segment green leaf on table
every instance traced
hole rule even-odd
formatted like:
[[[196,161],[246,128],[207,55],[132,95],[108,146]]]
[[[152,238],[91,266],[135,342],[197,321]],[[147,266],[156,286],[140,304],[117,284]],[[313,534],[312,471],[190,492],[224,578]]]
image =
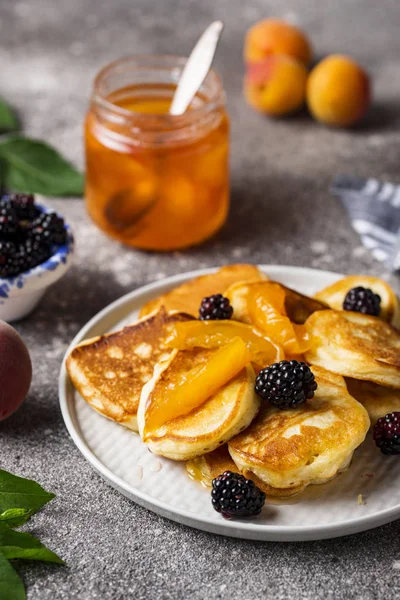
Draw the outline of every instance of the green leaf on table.
[[[15,112],[4,100],[0,98],[0,133],[9,133],[18,131],[20,128],[19,120]]]
[[[34,512],[38,510],[55,497],[55,495],[46,491],[37,483],[31,480],[22,478],[0,469],[0,511],[3,512],[16,508],[21,509],[21,508],[30,510]]]
[[[26,596],[24,586],[22,581],[10,563],[4,556],[0,554],[0,600],[25,600]]]
[[[9,190],[31,193],[38,193],[48,196],[79,196],[83,195],[84,176],[68,162],[53,148],[42,141],[25,138],[21,136],[13,136],[0,142],[0,158],[5,164],[3,179],[4,184]]]
[[[40,541],[30,534],[16,531],[12,529],[3,523],[0,523],[0,554],[9,559],[17,559],[36,560],[64,564],[64,561],[53,552],[44,546]]]
[[[32,515],[33,515],[35,511],[30,509],[20,508],[13,508],[7,510],[0,514],[0,523],[2,522],[12,528],[19,527],[27,522]]]

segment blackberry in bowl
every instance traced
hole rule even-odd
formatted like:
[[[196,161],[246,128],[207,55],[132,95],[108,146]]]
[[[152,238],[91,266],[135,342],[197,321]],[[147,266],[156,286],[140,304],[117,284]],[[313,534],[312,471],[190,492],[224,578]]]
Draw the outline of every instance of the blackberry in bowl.
[[[34,309],[48,287],[59,279],[70,268],[74,244],[71,230],[62,217],[55,212],[35,202],[34,196],[30,194],[7,194],[0,197],[0,319],[11,322],[24,317]]]

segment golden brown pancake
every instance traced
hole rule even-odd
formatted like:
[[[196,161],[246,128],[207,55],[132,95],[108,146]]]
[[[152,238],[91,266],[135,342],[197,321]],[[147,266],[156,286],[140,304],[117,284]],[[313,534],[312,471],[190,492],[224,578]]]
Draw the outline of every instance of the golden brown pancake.
[[[400,388],[400,333],[390,325],[379,318],[354,312],[328,310],[313,313],[306,322],[306,327],[313,340],[313,345],[305,354],[306,361],[313,365],[318,365],[343,376],[370,381],[387,387]]]
[[[261,272],[255,265],[246,264],[226,265],[214,273],[197,277],[175,288],[171,291],[147,303],[141,308],[140,317],[146,316],[163,306],[169,311],[179,311],[187,313],[197,318],[201,302],[203,298],[217,293],[224,293],[227,288],[234,283],[239,281],[267,279],[266,275]]]
[[[140,434],[152,452],[176,460],[188,460],[209,452],[226,442],[244,428],[248,426],[259,410],[260,400],[254,389],[255,374],[253,368],[249,365],[204,403],[188,414],[171,420],[155,431],[145,431],[146,417],[153,403],[157,405],[158,398],[163,397],[168,389],[173,389],[191,369],[205,364],[216,350],[196,348],[183,351],[175,350],[168,359],[155,366],[153,378],[143,387],[138,413],[138,422]]]
[[[400,411],[400,390],[384,387],[371,382],[347,378],[346,381],[349,393],[365,407],[370,417],[371,423],[373,426],[378,419],[391,412]]]
[[[117,332],[84,341],[71,352],[67,359],[66,366],[73,384],[83,398],[100,413],[132,430],[137,431],[137,413],[142,387],[152,378],[154,366],[162,359],[169,356],[172,350],[163,344],[168,335],[168,324],[189,320],[190,316],[182,313],[168,314],[162,309],[157,313]]]
[[[338,472],[348,467],[355,449],[364,440],[370,424],[367,412],[348,392],[343,378],[318,367],[312,367],[318,386],[314,398],[296,409],[284,410],[266,405],[262,407],[257,417],[247,430],[230,440],[228,444],[230,454],[239,470],[249,477],[255,475],[259,479],[276,490],[275,495],[286,495],[300,492],[309,484],[324,483],[336,476]]]
[[[190,460],[186,464],[186,469],[190,478],[199,481],[204,487],[212,487],[212,480],[225,471],[240,473],[240,471],[232,459],[229,453],[228,446],[225,445],[217,449],[200,457]],[[247,471],[244,475],[253,482],[265,493],[269,496],[276,497],[280,497],[291,496],[298,492],[292,488],[282,489],[273,488],[257,477],[254,473]]]
[[[211,487],[213,479],[227,470],[239,473],[239,471],[232,459],[229,453],[227,445],[226,444],[209,453],[186,462],[186,469],[191,479],[198,481],[205,487]]]
[[[381,309],[380,318],[390,323],[395,327],[400,327],[400,310],[398,298],[388,283],[378,277],[354,275],[346,277],[327,287],[316,294],[315,298],[326,303],[333,309],[342,311],[344,298],[349,290],[359,286],[370,289],[381,297]]]
[[[266,281],[266,286],[260,285],[265,288],[265,298],[268,299],[268,294],[276,287],[283,289],[285,293],[285,307],[286,313],[290,320],[297,324],[303,324],[313,312],[330,308],[323,302],[304,295],[285,286],[277,282],[271,281]],[[248,295],[251,294],[252,287],[256,285],[258,290],[261,282],[255,281],[253,282],[239,282],[232,285],[226,290],[225,294],[229,299],[234,310],[233,319],[249,324],[253,323],[248,308]]]

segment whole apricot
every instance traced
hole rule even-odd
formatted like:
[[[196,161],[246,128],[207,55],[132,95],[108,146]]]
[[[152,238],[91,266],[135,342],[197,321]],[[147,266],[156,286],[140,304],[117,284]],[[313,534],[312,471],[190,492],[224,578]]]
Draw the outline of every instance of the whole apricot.
[[[290,57],[282,55],[271,55],[261,62],[249,64],[244,83],[244,91],[247,102],[255,109],[263,113],[274,116],[282,116],[296,111],[303,105],[305,98],[307,78],[307,71],[304,64]]]
[[[244,47],[244,58],[247,63],[257,62],[273,54],[284,54],[290,56],[299,60],[307,65],[311,62],[312,56],[312,49],[309,41],[306,35],[298,28],[284,21],[275,19],[267,19],[257,23],[250,28],[246,35]]]
[[[331,55],[320,62],[311,72],[307,84],[307,103],[312,116],[319,121],[328,125],[342,127],[353,125],[365,115],[370,103],[370,84],[368,75],[357,63],[347,56],[339,55]]]
[[[30,356],[27,348],[21,337],[11,326],[0,320],[0,421],[6,419],[19,408],[26,396],[30,387],[32,375],[32,368]]]

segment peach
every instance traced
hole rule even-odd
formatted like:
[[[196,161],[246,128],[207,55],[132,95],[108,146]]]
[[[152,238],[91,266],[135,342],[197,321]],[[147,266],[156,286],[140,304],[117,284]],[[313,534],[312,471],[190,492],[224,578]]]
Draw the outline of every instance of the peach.
[[[257,62],[273,54],[284,54],[299,60],[307,65],[311,62],[312,56],[312,51],[310,43],[306,35],[300,29],[281,20],[273,19],[267,19],[257,23],[250,28],[246,35],[244,49],[244,58],[247,63]]]
[[[324,124],[340,127],[346,127],[356,123],[365,115],[370,103],[370,87],[369,78],[365,71],[354,61],[349,57],[341,55],[331,55],[320,62],[311,72],[307,84],[307,101],[309,109],[313,117]]]
[[[19,408],[26,396],[30,387],[32,375],[32,368],[31,361],[27,347],[20,336],[11,326],[0,320],[0,421],[6,419]]]
[[[290,57],[282,55],[272,55],[259,62],[248,65],[244,86],[245,98],[252,107],[263,113],[274,116],[281,116],[296,111],[303,105],[305,98],[307,78],[307,71],[304,64]]]

